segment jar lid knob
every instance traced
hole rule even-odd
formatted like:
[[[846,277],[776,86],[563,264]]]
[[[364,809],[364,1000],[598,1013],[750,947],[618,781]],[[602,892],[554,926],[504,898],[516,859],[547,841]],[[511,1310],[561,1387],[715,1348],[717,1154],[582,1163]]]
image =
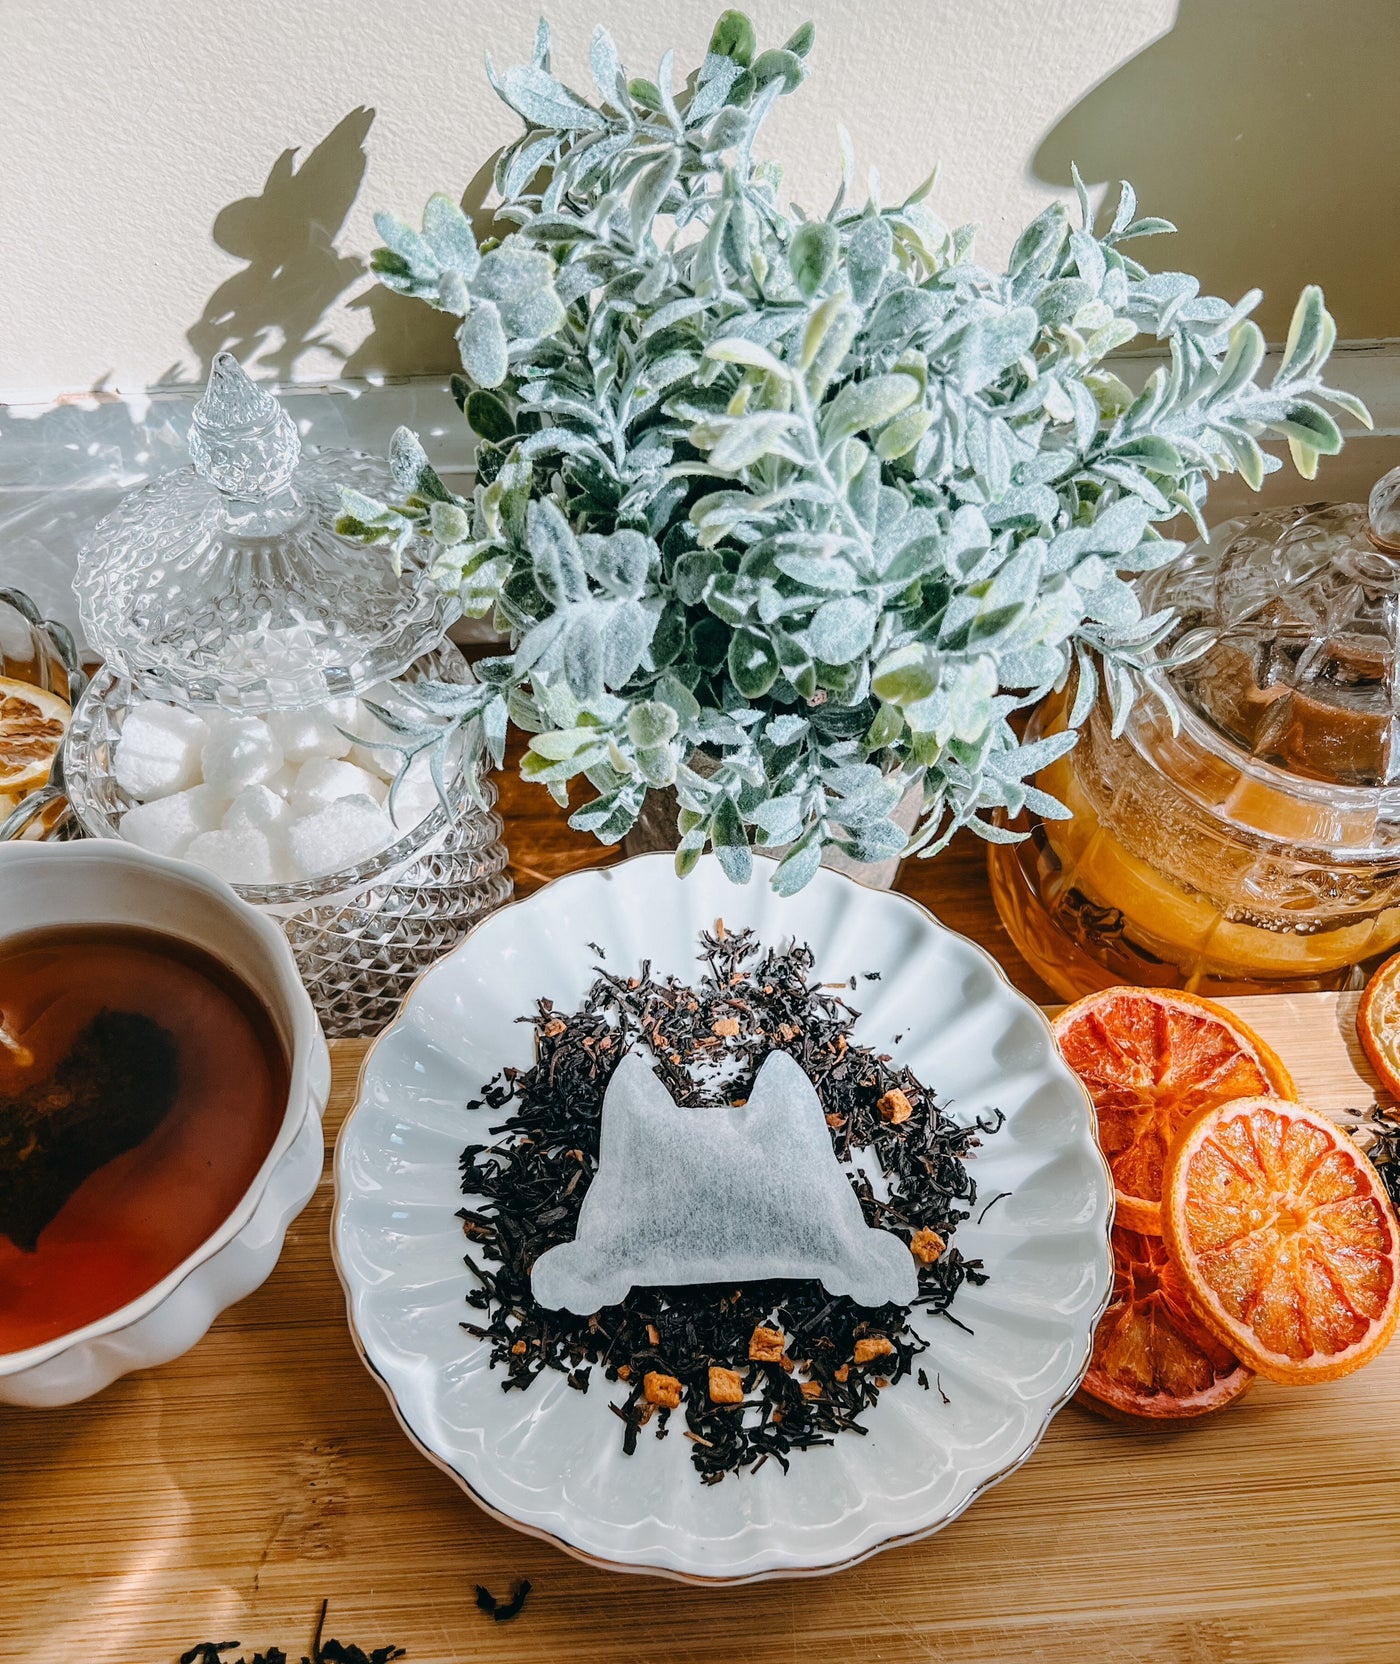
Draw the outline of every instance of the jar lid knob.
[[[214,357],[206,392],[195,407],[188,437],[189,454],[198,474],[229,497],[246,502],[262,502],[281,494],[289,485],[300,458],[300,441],[294,423],[272,394],[252,380],[232,354],[224,350]]]

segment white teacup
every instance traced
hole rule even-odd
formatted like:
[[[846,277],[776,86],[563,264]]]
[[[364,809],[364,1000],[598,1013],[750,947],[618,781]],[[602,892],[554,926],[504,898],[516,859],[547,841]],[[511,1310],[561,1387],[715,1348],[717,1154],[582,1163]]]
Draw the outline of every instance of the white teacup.
[[[5,937],[60,926],[108,925],[149,930],[189,943],[217,959],[257,995],[272,1021],[288,1062],[288,1099],[275,1141],[248,1189],[224,1223],[154,1287],[109,1314],[41,1345],[0,1355],[0,1401],[36,1407],[69,1403],[100,1390],[123,1373],[167,1362],[195,1345],[219,1313],[260,1286],[277,1262],[287,1227],[313,1195],[325,1160],[321,1120],[330,1087],[330,1062],[325,1040],[282,931],[203,869],[109,839],[61,843],[0,843],[0,929]]]

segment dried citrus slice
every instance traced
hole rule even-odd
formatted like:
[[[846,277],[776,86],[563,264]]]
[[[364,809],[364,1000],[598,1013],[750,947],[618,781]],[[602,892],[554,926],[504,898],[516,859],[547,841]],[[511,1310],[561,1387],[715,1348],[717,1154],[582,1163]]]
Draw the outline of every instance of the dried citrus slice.
[[[1368,981],[1357,1010],[1357,1031],[1362,1048],[1382,1083],[1394,1098],[1400,1099],[1400,953],[1385,961]]]
[[[1114,1178],[1118,1222],[1128,1229],[1161,1234],[1160,1202],[1167,1155],[1182,1123],[1202,1107],[1239,1097],[1269,1094],[1292,1098],[1295,1089],[1286,1068],[1262,1039],[1224,1007],[1186,992],[1118,986],[1088,996],[1062,1011],[1052,1025],[1063,1056],[1085,1086],[1096,1110],[1099,1140]]]
[[[57,694],[16,679],[0,676],[0,798],[19,799],[45,782],[70,717],[69,705]]]
[[[1110,1417],[1170,1426],[1187,1422],[1232,1403],[1250,1387],[1255,1377],[1194,1313],[1186,1280],[1170,1258],[1162,1238],[1115,1227],[1112,1236],[1115,1278],[1113,1296],[1096,1332],[1091,1364],[1077,1399],[1085,1407]]]
[[[1168,1161],[1163,1205],[1165,1244],[1180,1268],[1199,1316],[1242,1361],[1267,1378],[1296,1385],[1327,1380],[1349,1373],[1374,1357],[1391,1337],[1400,1311],[1400,1230],[1382,1181],[1368,1160],[1340,1128],[1313,1110],[1267,1096],[1205,1108],[1184,1127]]]

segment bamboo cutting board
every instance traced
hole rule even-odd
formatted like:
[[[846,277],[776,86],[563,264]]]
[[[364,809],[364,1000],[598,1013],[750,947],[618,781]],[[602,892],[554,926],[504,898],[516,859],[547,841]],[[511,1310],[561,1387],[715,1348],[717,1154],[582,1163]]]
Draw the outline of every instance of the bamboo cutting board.
[[[392,1640],[408,1649],[407,1663],[725,1664],[753,1660],[1096,1664],[1394,1664],[1400,1649],[1400,1344],[1353,1378],[1301,1392],[1260,1383],[1238,1407],[1184,1434],[1138,1433],[1067,1408],[1031,1461],[942,1534],[829,1578],[708,1591],[592,1570],[489,1519],[408,1444],[352,1347],[328,1250],[329,1173],[267,1286],[222,1318],[193,1353],[162,1369],[124,1379],[90,1402],[50,1413],[0,1410],[0,1659],[15,1664],[168,1664],[201,1639],[308,1652],[316,1609],[329,1597],[327,1633],[369,1648]],[[1375,1089],[1352,1032],[1355,996],[1303,995],[1231,1002],[1286,1059],[1305,1098],[1329,1111],[1370,1104]],[[351,1101],[363,1044],[337,1043],[328,1145]],[[521,1576],[535,1587],[519,1619],[498,1625],[475,1608],[476,1582],[504,1596]]]

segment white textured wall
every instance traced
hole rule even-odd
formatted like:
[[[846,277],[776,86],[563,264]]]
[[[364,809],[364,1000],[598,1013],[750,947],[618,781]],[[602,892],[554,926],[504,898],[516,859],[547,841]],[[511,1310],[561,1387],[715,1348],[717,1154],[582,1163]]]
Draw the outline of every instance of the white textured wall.
[[[487,48],[504,64],[529,56],[535,8],[459,0],[0,0],[0,399],[31,399],[103,385],[124,390],[191,378],[224,345],[285,380],[438,371],[452,358],[446,330],[424,309],[367,291],[359,263],[375,241],[369,214],[379,205],[415,215],[432,189],[463,190],[518,125],[480,73]],[[1400,0],[864,0],[754,0],[761,43],[775,44],[808,15],[819,25],[811,79],[771,120],[765,150],[784,159],[793,196],[824,207],[836,177],[835,122],[845,120],[864,166],[875,165],[892,192],[912,187],[936,160],[943,168],[935,204],[949,221],[979,220],[985,256],[1004,254],[1019,224],[1061,188],[1072,153],[1089,179],[1134,176],[1146,207],[1184,225],[1167,257],[1231,294],[1257,281],[1270,291],[1263,322],[1276,335],[1299,283],[1315,276],[1326,284],[1345,338],[1400,335],[1400,122],[1393,113],[1400,68]],[[632,73],[649,73],[668,44],[686,68],[699,61],[717,5],[690,0],[550,0],[558,72],[582,85],[593,23],[608,24]]]

